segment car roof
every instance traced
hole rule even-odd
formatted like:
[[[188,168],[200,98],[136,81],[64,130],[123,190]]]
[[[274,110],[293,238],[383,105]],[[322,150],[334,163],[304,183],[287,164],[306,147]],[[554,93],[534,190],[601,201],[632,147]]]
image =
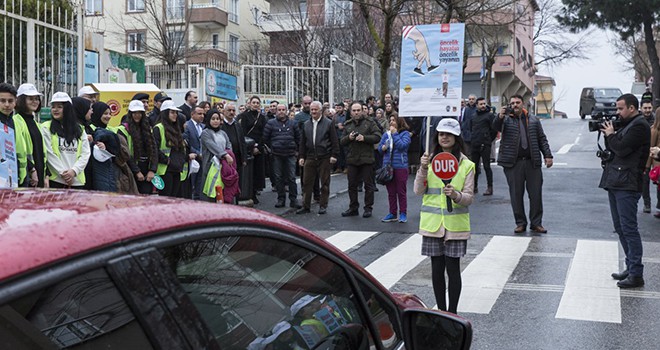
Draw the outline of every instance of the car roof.
[[[253,209],[230,205],[154,196],[133,196],[89,191],[28,189],[11,190],[3,189],[0,193],[0,281],[16,275],[48,265],[54,262],[124,241],[147,236],[176,229],[225,224],[259,225],[294,233],[340,255],[339,250],[314,234],[278,216]]]

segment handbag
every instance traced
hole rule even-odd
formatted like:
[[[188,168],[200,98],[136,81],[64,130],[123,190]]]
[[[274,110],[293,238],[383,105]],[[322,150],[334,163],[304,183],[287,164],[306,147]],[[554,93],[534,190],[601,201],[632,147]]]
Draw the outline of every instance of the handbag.
[[[383,166],[376,171],[375,177],[375,181],[379,184],[384,185],[392,181],[394,174],[394,170],[392,166],[391,167],[393,156],[392,147],[390,147],[390,160],[389,164]]]
[[[658,183],[660,179],[660,165],[653,167],[649,172],[649,179],[654,183]]]

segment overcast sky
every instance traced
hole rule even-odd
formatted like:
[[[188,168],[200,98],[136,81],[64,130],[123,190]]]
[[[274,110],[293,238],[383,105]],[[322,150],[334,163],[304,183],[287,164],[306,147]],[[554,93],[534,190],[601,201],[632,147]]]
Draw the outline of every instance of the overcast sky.
[[[579,96],[583,87],[591,86],[612,87],[619,87],[623,93],[628,93],[634,80],[633,70],[623,71],[623,59],[614,55],[614,49],[607,39],[619,37],[611,31],[596,30],[590,40],[596,43],[590,59],[579,61],[572,60],[550,70],[546,67],[540,65],[538,74],[553,77],[556,83],[554,94],[556,102],[556,109],[567,113],[569,118],[579,118]]]

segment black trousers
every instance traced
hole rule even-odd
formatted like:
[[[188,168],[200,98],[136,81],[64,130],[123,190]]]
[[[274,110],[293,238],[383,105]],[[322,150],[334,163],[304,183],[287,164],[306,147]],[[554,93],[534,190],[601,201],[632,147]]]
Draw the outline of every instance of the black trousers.
[[[529,221],[533,226],[540,226],[542,223],[543,210],[542,197],[542,188],[543,182],[542,171],[540,167],[535,168],[532,159],[518,159],[513,167],[504,168],[504,172],[507,180],[510,196],[510,200],[516,225],[527,225],[528,221],[525,214],[524,201],[523,197],[526,189],[528,195],[530,204]]]
[[[476,168],[474,180],[475,180],[474,185],[476,189],[478,186],[478,176],[480,175],[481,171],[479,162],[482,161],[484,170],[486,174],[487,186],[491,187],[493,184],[493,175],[492,170],[490,166],[490,160],[491,144],[490,143],[486,144],[473,144],[472,147],[471,159],[475,164]]]
[[[164,189],[160,190],[159,195],[162,196],[177,197],[181,188],[180,173],[176,172],[167,172],[160,177],[163,179],[164,185]]]
[[[371,211],[373,207],[375,187],[373,180],[373,164],[352,165],[350,163],[347,167],[348,171],[347,173],[348,181],[348,192],[350,201],[349,208],[351,210],[359,210],[358,189],[358,185],[363,182],[364,184],[364,211]]]

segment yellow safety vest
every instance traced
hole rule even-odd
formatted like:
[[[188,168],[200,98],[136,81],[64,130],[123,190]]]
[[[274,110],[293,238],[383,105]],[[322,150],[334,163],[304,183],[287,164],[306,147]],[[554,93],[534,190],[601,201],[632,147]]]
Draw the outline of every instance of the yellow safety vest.
[[[27,124],[24,119],[20,114],[17,113],[13,115],[13,119],[15,128],[15,146],[18,165],[19,183],[23,183],[27,175],[27,165],[28,159],[34,163],[32,158],[34,149],[33,145]],[[45,142],[40,130],[39,131],[43,144],[44,164],[47,164],[47,155]]]
[[[443,192],[445,185],[443,181],[439,178],[429,169],[427,177],[427,189],[423,199],[420,216],[420,229],[430,232],[437,232],[442,224],[448,231],[459,232],[463,232],[470,231],[470,220],[468,207],[462,206],[456,203],[452,203],[452,212],[447,212],[447,198]],[[475,169],[475,164],[466,158],[460,161],[457,173],[450,183],[457,191],[462,191],[467,174]]]
[[[121,133],[125,136],[126,136],[129,153],[130,157],[132,158],[134,157],[133,148],[132,138],[130,134],[124,125],[120,125],[115,128],[112,128],[108,127],[108,129],[116,133],[122,132]]]
[[[52,150],[59,159],[60,154],[59,147],[59,141],[60,137],[56,134],[51,134],[51,142]],[[87,141],[85,138],[83,141],[82,137],[77,140],[76,158],[79,159],[81,155],[82,147],[82,143]],[[85,184],[85,175],[83,170],[75,177],[83,184]],[[51,174],[50,179],[55,180],[57,177],[57,172],[55,169],[51,169]],[[50,119],[42,124],[45,129],[50,129],[51,121]],[[81,124],[79,126],[84,134],[84,128]]]
[[[164,126],[161,122],[153,126],[159,130],[160,138],[160,143],[159,147],[160,151],[164,153],[165,155],[169,157],[171,153],[171,148],[167,147],[167,142],[166,142]],[[183,169],[181,172],[180,177],[180,181],[184,181],[187,177],[188,173],[188,166],[189,162],[187,161],[183,164]],[[164,175],[166,172],[168,164],[159,163],[157,169],[157,174],[160,176]]]
[[[217,193],[216,192],[216,186],[221,186],[224,190],[224,184],[222,180],[221,171],[222,165],[218,166],[215,161],[212,161],[202,189],[203,194],[210,198],[216,198]]]

